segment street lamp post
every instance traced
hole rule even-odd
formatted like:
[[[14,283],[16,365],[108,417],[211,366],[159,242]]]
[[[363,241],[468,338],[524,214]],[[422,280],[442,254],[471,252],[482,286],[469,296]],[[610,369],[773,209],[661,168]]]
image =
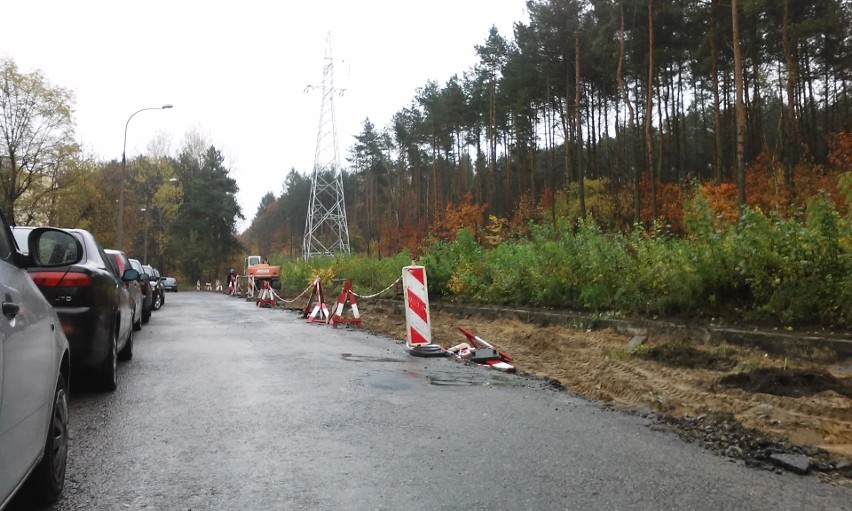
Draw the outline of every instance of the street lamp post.
[[[131,114],[127,121],[125,126],[123,150],[122,155],[122,166],[120,179],[118,220],[117,247],[119,250],[123,250],[123,226],[124,194],[126,170],[126,148],[127,132],[130,121],[135,115],[143,111],[150,110],[169,109],[174,106],[170,104],[166,104],[159,107],[150,107],[141,109]]]

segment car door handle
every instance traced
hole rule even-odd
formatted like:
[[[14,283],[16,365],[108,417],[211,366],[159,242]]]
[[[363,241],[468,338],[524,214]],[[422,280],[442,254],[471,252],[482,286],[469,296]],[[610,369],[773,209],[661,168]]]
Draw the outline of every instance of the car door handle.
[[[12,302],[2,301],[2,311],[4,315],[9,316],[15,316],[19,313],[20,305],[16,303]]]

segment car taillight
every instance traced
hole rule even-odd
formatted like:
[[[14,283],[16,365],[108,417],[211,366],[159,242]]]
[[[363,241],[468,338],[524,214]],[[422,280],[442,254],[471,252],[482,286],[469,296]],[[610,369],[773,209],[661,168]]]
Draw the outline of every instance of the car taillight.
[[[90,286],[92,283],[91,276],[85,273],[74,272],[70,271],[66,272],[57,272],[50,271],[46,272],[33,272],[29,274],[37,286],[41,286],[53,288],[60,288],[83,287]]]

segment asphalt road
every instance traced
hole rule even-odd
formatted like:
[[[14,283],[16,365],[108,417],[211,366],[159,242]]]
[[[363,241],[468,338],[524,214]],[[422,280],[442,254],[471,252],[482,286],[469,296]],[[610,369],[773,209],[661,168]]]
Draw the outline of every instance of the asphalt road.
[[[53,510],[322,510],[481,509],[485,510],[748,509],[799,510],[852,509],[852,491],[819,482],[817,478],[752,469],[711,454],[651,425],[647,420],[607,409],[567,393],[548,389],[541,381],[441,359],[409,357],[401,343],[353,329],[306,323],[294,312],[265,309],[220,294],[186,292],[166,294],[166,304],[136,336],[134,360],[119,365],[119,389],[112,395],[71,390],[71,443],[65,493]]]

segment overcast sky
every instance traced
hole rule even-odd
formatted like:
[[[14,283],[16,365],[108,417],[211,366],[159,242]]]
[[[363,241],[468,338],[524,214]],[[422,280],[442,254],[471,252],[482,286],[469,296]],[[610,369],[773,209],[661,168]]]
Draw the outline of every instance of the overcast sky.
[[[320,91],[306,92],[307,85],[321,85],[326,39],[330,32],[335,66],[335,85],[346,91],[334,101],[341,160],[346,166],[346,154],[366,117],[380,128],[386,126],[394,113],[411,103],[417,89],[431,79],[443,85],[453,74],[462,74],[477,62],[474,46],[484,42],[492,25],[510,39],[514,22],[527,20],[524,0],[409,0],[245,1],[148,0],[144,2],[110,1],[25,0],[5,3],[0,31],[0,56],[13,59],[24,73],[40,69],[51,84],[72,90],[76,96],[75,115],[78,140],[89,154],[103,160],[120,159],[128,116],[142,108],[173,104],[172,110],[141,112],[130,121],[127,136],[127,158],[143,153],[157,134],[167,134],[176,153],[188,131],[195,130],[221,150],[240,189],[237,197],[247,219],[239,228],[246,228],[265,192],[280,196],[284,178],[292,167],[307,174],[313,167],[321,103]]]

